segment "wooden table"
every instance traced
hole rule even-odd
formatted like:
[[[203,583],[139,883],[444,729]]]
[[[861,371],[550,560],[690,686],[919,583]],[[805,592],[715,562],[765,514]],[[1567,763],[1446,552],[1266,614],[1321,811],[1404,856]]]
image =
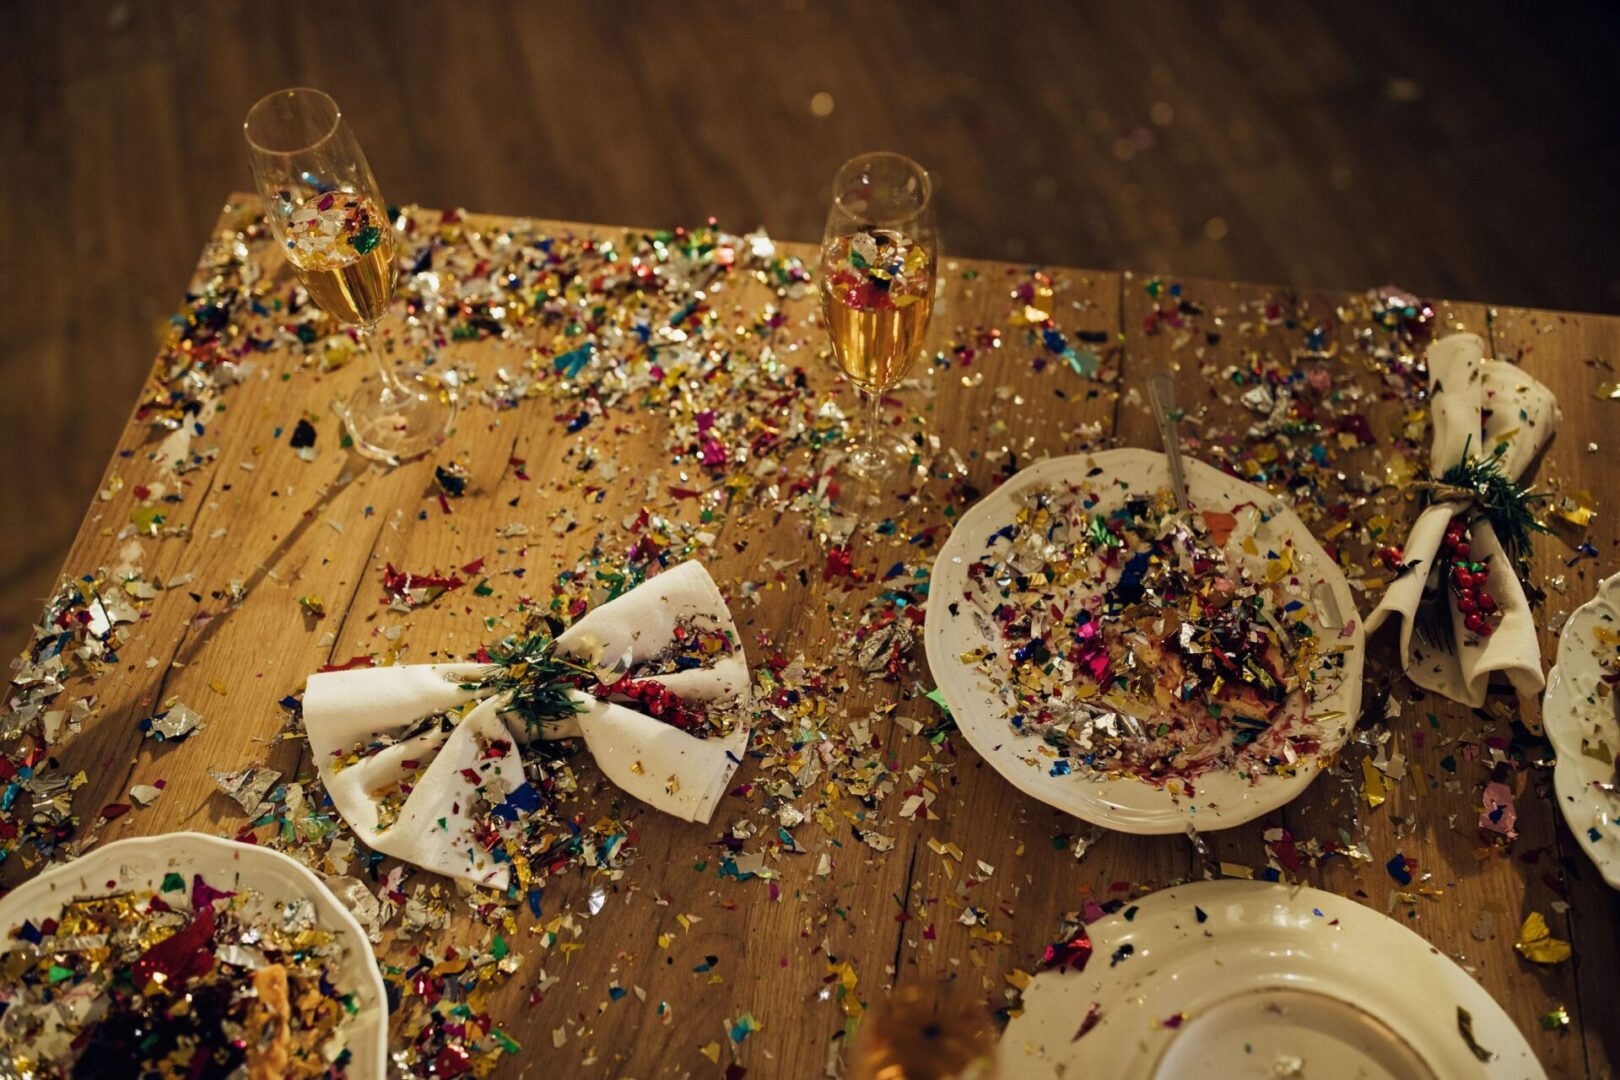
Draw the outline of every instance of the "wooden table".
[[[1293,876],[1392,913],[1469,969],[1509,1011],[1554,1076],[1609,1076],[1620,1055],[1615,901],[1554,813],[1545,765],[1504,770],[1517,795],[1518,840],[1498,842],[1477,830],[1484,735],[1515,736],[1503,713],[1476,714],[1396,685],[1400,716],[1381,720],[1295,803],[1249,826],[1204,837],[1207,856],[1183,838],[1101,833],[1019,795],[939,722],[919,644],[913,671],[894,683],[861,678],[837,656],[863,604],[883,583],[825,576],[830,518],[794,507],[794,464],[727,507],[725,486],[666,456],[663,411],[617,407],[570,432],[577,408],[545,394],[503,412],[472,405],[436,458],[383,470],[341,450],[328,405],[364,373],[358,364],[325,374],[303,358],[271,350],[207,418],[213,463],[174,478],[149,459],[157,436],[132,417],[65,564],[64,575],[93,574],[126,556],[131,513],[156,507],[164,517],[135,553],[144,578],[162,584],[109,670],[74,677],[60,701],[95,693],[82,733],[52,748],[56,771],[87,776],[72,798],[82,837],[101,841],[188,828],[234,836],[248,824],[207,773],[262,763],[308,781],[314,773],[302,739],[275,739],[286,715],[277,703],[320,666],[365,654],[414,662],[461,655],[516,628],[519,596],[548,599],[556,575],[600,543],[609,566],[642,508],[683,523],[713,522],[698,552],[730,599],[756,669],[778,652],[828,670],[824,715],[769,707],[757,722],[758,746],[710,825],[686,824],[621,804],[632,852],[611,869],[565,868],[546,880],[541,918],[514,906],[505,932],[523,964],[486,1002],[504,1032],[524,1045],[504,1074],[709,1075],[734,1059],[757,1076],[820,1076],[852,1016],[900,981],[953,980],[1002,1007],[1068,912],[1208,873],[1266,873],[1266,830],[1285,828],[1295,840],[1362,844],[1366,859],[1327,858]],[[1070,342],[1102,359],[1100,378],[1079,375],[1013,316],[1031,268],[953,261],[930,344],[942,357],[890,400],[896,431],[920,432],[929,475],[911,491],[841,492],[861,530],[852,547],[856,571],[926,568],[953,515],[1011,471],[1041,457],[1109,445],[1157,445],[1141,382],[1156,365],[1175,365],[1198,453],[1251,422],[1228,369],[1295,356],[1313,326],[1336,377],[1366,388],[1375,445],[1333,435],[1333,473],[1382,475],[1404,406],[1367,374],[1364,343],[1394,339],[1371,328],[1364,296],[1198,281],[1174,283],[1114,272],[1053,271],[1052,314]],[[1620,319],[1437,304],[1442,327],[1473,330],[1557,391],[1566,423],[1539,467],[1540,480],[1597,496],[1599,515],[1586,531],[1539,538],[1534,561],[1548,623],[1559,623],[1616,564],[1611,457],[1620,404],[1595,397],[1620,360]],[[738,269],[707,297],[714,314],[741,362],[802,367],[807,394],[852,405],[819,349],[811,303]],[[404,614],[384,606],[382,568],[449,569],[484,557],[491,596],[465,588]],[[831,764],[792,804],[806,816],[786,845],[763,791],[804,739]],[[1389,491],[1352,509],[1338,548],[1368,612],[1386,574],[1368,558],[1362,527],[1377,514],[1410,514]],[[490,941],[490,924],[464,914],[448,882],[414,873],[458,912],[449,932],[384,942],[383,963],[410,966],[412,948]],[[519,369],[537,344],[548,368],[557,340],[449,342],[443,349],[490,379],[497,368]],[[1537,968],[1514,954],[1518,924],[1533,910],[1574,943],[1573,962]],[[137,723],[175,698],[203,713],[207,727],[177,745],[143,739]],[[1369,807],[1360,759],[1382,737],[1415,765]],[[725,877],[721,838],[745,821],[775,879]],[[584,826],[616,799],[582,754],[573,759]],[[468,495],[441,501],[433,485],[434,460],[468,465]],[[128,803],[132,784],[167,783],[154,805],[100,821],[103,806]],[[301,414],[315,421],[318,453],[306,462],[287,443]],[[37,872],[43,862],[25,846],[0,866],[7,885]],[[289,272],[262,243],[252,254],[275,278],[265,295],[286,296]],[[229,236],[254,214],[251,198],[234,197],[219,226]],[[1416,864],[1411,891],[1395,884],[1384,864],[1399,851]],[[1573,1019],[1566,1031],[1544,1031],[1540,1018],[1562,1005]],[[619,236],[620,230],[546,223],[557,234]],[[464,227],[490,238],[511,223],[474,216]],[[934,797],[927,814],[903,818],[908,792]],[[727,1034],[746,1013],[760,1025],[735,1047]],[[784,326],[758,329],[767,304],[787,314]],[[1580,541],[1601,553],[1568,567]],[[1551,754],[1521,732],[1528,760]],[[323,598],[324,619],[299,607],[310,596]],[[1335,522],[1306,506],[1319,535]],[[811,246],[780,249],[813,262]]]

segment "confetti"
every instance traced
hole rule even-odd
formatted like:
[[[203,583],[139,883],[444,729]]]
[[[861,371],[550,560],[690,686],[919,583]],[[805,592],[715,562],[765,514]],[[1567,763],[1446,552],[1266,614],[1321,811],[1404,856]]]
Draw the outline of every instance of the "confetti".
[[[1073,293],[1075,280],[1060,273],[1014,269],[978,285],[1003,297],[1000,325],[947,328],[939,352],[920,361],[916,381],[884,402],[899,438],[916,453],[896,497],[868,516],[843,474],[851,437],[846,394],[806,377],[824,331],[784,310],[814,289],[810,269],[763,236],[728,235],[712,227],[579,235],[523,221],[494,230],[452,214],[400,209],[390,230],[375,207],[338,205],[340,243],[401,247],[399,348],[434,359],[427,381],[454,387],[486,423],[514,422],[495,413],[528,409],[518,423],[555,425],[562,461],[509,460],[500,475],[515,505],[469,547],[433,553],[450,566],[489,543],[458,575],[386,569],[383,601],[399,613],[476,584],[439,605],[432,618],[486,620],[483,630],[424,640],[403,618],[337,654],[332,669],[392,664],[408,648],[437,660],[480,660],[467,650],[540,612],[563,623],[680,560],[738,548],[738,579],[723,584],[739,611],[774,590],[829,597],[830,637],[844,650],[799,641],[749,643],[759,713],[743,776],[708,838],[716,843],[659,873],[679,871],[716,892],[717,917],[671,887],[655,901],[704,911],[706,918],[736,918],[730,889],[756,889],[819,909],[816,917],[848,927],[870,915],[838,895],[857,866],[882,863],[923,837],[908,823],[950,817],[962,739],[914,653],[929,601],[925,569],[958,515],[1036,451],[1018,424],[1066,395],[1113,392],[1100,385],[1118,378],[1118,330]],[[386,975],[396,1004],[394,1069],[403,1075],[482,1075],[519,1052],[488,1003],[519,970],[531,1007],[568,988],[558,975],[579,949],[629,948],[612,942],[592,920],[616,910],[617,897],[652,895],[641,856],[635,807],[601,804],[593,768],[557,745],[535,752],[538,775],[518,822],[489,821],[514,864],[507,895],[455,894],[435,878],[369,862],[369,854],[331,813],[320,785],[294,776],[245,784],[251,770],[215,770],[243,792],[249,835],[343,879],[345,902],[376,932],[408,934],[418,950]],[[1330,553],[1369,592],[1398,568],[1377,556],[1404,516],[1402,487],[1417,475],[1426,423],[1422,348],[1437,318],[1430,304],[1391,288],[1347,298],[1337,310],[1314,310],[1293,295],[1207,305],[1179,285],[1158,279],[1147,287],[1153,313],[1128,333],[1153,335],[1237,420],[1189,408],[1190,447],[1221,470],[1286,495]],[[215,463],[232,390],[269,354],[276,378],[309,379],[356,356],[354,342],[285,277],[258,269],[271,241],[261,222],[241,216],[211,246],[142,398],[141,418],[166,438],[144,476],[129,462],[103,493],[108,523],[127,534],[179,537],[209,468],[251,471],[254,461]],[[168,572],[171,598],[157,582],[103,570],[63,583],[17,668],[0,730],[27,735],[0,746],[0,791],[16,788],[0,819],[0,853],[59,858],[80,823],[49,749],[94,711],[98,679],[144,663],[149,643],[138,638],[147,612],[191,603],[179,592],[197,571]],[[971,914],[970,938],[921,889],[897,898],[891,913],[944,957],[950,934],[963,934],[975,962],[1021,935],[1002,882],[1015,876],[1000,859],[930,835],[920,863]],[[999,393],[981,444],[941,447],[929,420],[936,398],[920,368],[986,376],[1000,363],[1050,371],[1051,402]],[[1435,731],[1449,765],[1431,777],[1419,824],[1447,812],[1500,824],[1513,808],[1502,800],[1473,802],[1469,766],[1520,751]],[[1365,823],[1352,813],[1318,837],[1268,832],[1262,877],[1338,860],[1370,862]],[[726,997],[733,1017],[733,957],[684,956],[684,932],[706,929],[687,914],[640,948]],[[439,464],[420,508],[424,522],[488,494],[470,483],[474,467],[488,478],[500,462]],[[1360,762],[1358,805],[1412,813],[1386,752]],[[795,563],[770,557],[751,534],[756,523],[786,519],[818,548]],[[809,985],[826,975],[826,1006],[847,1021],[854,963],[813,951]],[[751,1014],[687,1038],[714,1065],[755,1031]],[[645,440],[662,463],[657,475],[627,477],[614,457],[615,439]],[[1120,908],[1144,884],[1089,878],[1114,895],[1085,898],[1085,921]],[[601,1052],[585,1014],[546,1031],[581,1056]],[[1597,512],[1587,493],[1565,492],[1548,514],[1568,526],[1588,527]],[[1187,525],[1220,546],[1241,534],[1236,516],[1203,516]],[[275,417],[278,435],[313,452],[319,419]],[[1090,959],[1083,921],[1053,949],[1057,967]],[[458,356],[453,343],[487,341],[503,350],[497,366]],[[622,1012],[635,960],[596,994]],[[1154,587],[1158,569],[1108,569],[1128,591]],[[250,672],[222,674],[233,712],[249,699]],[[204,744],[151,750],[189,767],[235,762],[191,761]],[[733,286],[760,283],[771,299],[749,311]],[[640,503],[606,516],[593,508],[629,489]],[[298,596],[311,631],[328,606],[318,595]],[[1078,859],[1097,834],[1052,838]],[[296,686],[281,738],[300,739]],[[881,682],[883,704],[869,709],[855,689]],[[1103,1007],[1092,1002],[1074,1038],[1092,1031]],[[1216,864],[1225,875],[1256,876],[1256,868]],[[852,286],[877,288],[874,274],[852,274]],[[1139,954],[1110,953],[1112,963],[1142,963]],[[802,968],[799,955],[782,958],[786,971]]]
[[[1499,781],[1492,781],[1485,786],[1483,797],[1483,809],[1477,822],[1481,829],[1501,834],[1509,839],[1516,839],[1518,834],[1515,829],[1517,814],[1511,789]]]
[[[1288,771],[1322,749],[1322,731],[1307,709],[1315,696],[1329,694],[1339,683],[1340,653],[1324,647],[1306,612],[1316,603],[1299,583],[1291,541],[1272,539],[1264,552],[1250,540],[1214,545],[1207,515],[1179,515],[1167,491],[1126,495],[1106,514],[1098,509],[1126,479],[1104,473],[1100,478],[1020,492],[1013,521],[992,532],[979,559],[967,567],[968,603],[987,636],[984,650],[962,658],[999,689],[1009,724],[1016,731],[1037,734],[1056,757],[1034,759],[1050,776],[1132,775],[1159,788],[1219,769],[1249,775]]]
[[[9,1004],[0,1023],[0,1042],[30,1050],[35,1076],[79,1075],[87,1058],[106,1057],[144,1075],[166,1074],[176,1055],[184,1062],[203,1052],[213,1068],[224,1071],[324,1074],[327,1049],[339,1049],[357,1009],[355,991],[341,974],[349,950],[335,933],[321,926],[309,900],[277,905],[249,890],[223,891],[194,876],[187,906],[184,877],[171,873],[159,892],[129,891],[69,902],[36,933],[15,935],[0,953],[0,994]],[[269,1044],[250,1043],[235,1036],[245,1027],[257,1029],[268,1023],[279,1032]],[[99,1006],[90,1012],[61,1012],[60,1003],[71,998]]]
[[[1496,1054],[1480,1045],[1474,1034],[1472,1017],[1469,1011],[1459,1005],[1456,1010],[1458,1031],[1471,1052],[1480,1062],[1489,1062],[1495,1060]]]
[[[206,725],[201,715],[181,702],[175,701],[170,703],[166,710],[141,721],[141,729],[150,738],[159,742],[178,742],[203,729]]]
[[[1062,969],[1077,972],[1083,971],[1091,957],[1093,946],[1083,923],[1060,940],[1046,946],[1043,950],[1041,964],[1043,970]]]
[[[1545,917],[1540,912],[1531,912],[1524,920],[1514,947],[1521,955],[1532,962],[1547,965],[1558,964],[1570,958],[1572,952],[1570,944],[1566,941],[1553,937]]]
[[[237,771],[210,770],[210,774],[219,790],[235,801],[249,818],[257,818],[270,809],[267,796],[282,776],[277,770],[262,767],[250,767]]]
[[[385,565],[382,581],[385,596],[381,602],[385,604],[392,602],[408,609],[422,606],[431,603],[446,592],[461,588],[466,583],[460,578],[453,575],[441,576],[436,573],[424,575],[399,571],[390,563]]]

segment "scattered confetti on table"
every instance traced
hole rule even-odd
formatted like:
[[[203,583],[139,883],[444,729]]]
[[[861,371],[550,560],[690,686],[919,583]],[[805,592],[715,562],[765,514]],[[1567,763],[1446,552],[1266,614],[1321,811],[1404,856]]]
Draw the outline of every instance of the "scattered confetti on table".
[[[1424,345],[1461,320],[1546,378],[1553,333],[1526,335],[1389,288],[1333,295],[945,260],[928,353],[882,402],[883,437],[903,452],[901,470],[873,490],[844,470],[856,398],[834,375],[814,306],[812,249],[706,224],[664,231],[591,230],[406,207],[385,208],[401,271],[395,306],[378,331],[389,355],[465,404],[457,431],[434,459],[385,472],[348,452],[327,408],[360,377],[353,340],[296,286],[250,202],[227,206],[73,554],[17,665],[0,723],[0,872],[8,884],[112,837],[173,828],[205,808],[210,829],[283,850],[321,874],[373,936],[390,997],[394,1067],[404,1075],[483,1075],[530,1055],[567,1070],[805,1073],[836,1066],[868,1011],[897,981],[953,984],[1007,1019],[1030,970],[1087,963],[1086,925],[1188,875],[1309,881],[1395,915],[1480,975],[1550,1063],[1576,1060],[1578,917],[1594,896],[1554,832],[1546,803],[1548,750],[1499,695],[1470,713],[1411,692],[1385,658],[1373,668],[1354,741],[1287,814],[1232,833],[1149,839],[1102,833],[1015,796],[961,744],[918,649],[934,554],[962,513],[1032,459],[1117,445],[1155,445],[1139,379],[1151,360],[1179,368],[1189,452],[1289,500],[1370,607],[1394,575],[1429,429]],[[577,745],[546,743],[528,835],[506,891],[466,888],[368,852],[333,811],[303,745],[301,683],[308,671],[464,660],[538,620],[562,629],[596,606],[694,556],[710,565],[745,638],[755,699],[752,742],[711,827],[669,824],[613,791]],[[1585,445],[1607,449],[1604,431],[1572,421],[1537,480],[1560,509],[1554,534],[1535,538],[1538,618],[1552,630],[1615,559],[1611,510]],[[1580,368],[1582,396],[1600,411],[1601,369]],[[1106,1000],[1073,1020],[1078,1039],[1109,1015]],[[1140,954],[1089,957],[1094,965],[1142,963]]]

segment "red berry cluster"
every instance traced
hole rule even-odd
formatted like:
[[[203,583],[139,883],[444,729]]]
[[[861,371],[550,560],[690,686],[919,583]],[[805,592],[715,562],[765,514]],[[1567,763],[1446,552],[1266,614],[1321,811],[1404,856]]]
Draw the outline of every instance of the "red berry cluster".
[[[639,704],[645,713],[690,734],[702,736],[708,731],[707,716],[703,709],[686,703],[678,696],[661,684],[650,680],[635,680],[626,676],[611,685],[598,684],[595,694],[600,697],[622,697]]]
[[[1450,583],[1456,595],[1457,611],[1463,615],[1465,629],[1485,638],[1495,630],[1496,598],[1484,587],[1489,576],[1486,563],[1470,561],[1471,549],[1468,540],[1468,525],[1461,516],[1454,516],[1448,524],[1440,552],[1442,564],[1449,566]]]

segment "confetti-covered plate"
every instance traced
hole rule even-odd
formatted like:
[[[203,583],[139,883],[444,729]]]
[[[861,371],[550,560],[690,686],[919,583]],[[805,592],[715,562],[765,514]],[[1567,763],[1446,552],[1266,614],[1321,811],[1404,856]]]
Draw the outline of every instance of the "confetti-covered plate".
[[[1351,899],[1322,891],[1253,881],[1217,881],[1163,890],[1088,926],[1093,949],[1084,970],[1055,969],[1036,976],[1023,992],[1023,1011],[1009,1023],[998,1049],[999,1075],[1033,1078],[1104,1075],[1129,1080],[1299,1076],[1402,1080],[1533,1080],[1546,1074],[1507,1013],[1464,970],[1407,927]]]
[[[1610,886],[1620,890],[1620,795],[1616,789],[1615,755],[1620,752],[1620,687],[1604,686],[1604,677],[1620,671],[1620,577],[1619,573],[1601,582],[1594,597],[1571,614],[1561,633],[1555,665],[1549,675],[1543,703],[1543,727],[1556,752],[1554,783],[1558,801],[1569,827]]]
[[[1021,492],[1083,482],[1100,500],[1087,509],[1102,515],[1124,504],[1128,498],[1169,488],[1169,468],[1163,454],[1139,449],[1123,449],[1046,460],[1023,470],[969,510],[957,523],[934,563],[924,639],[931,672],[961,731],[978,752],[1009,781],[1030,796],[1093,823],[1126,832],[1154,834],[1217,830],[1241,825],[1283,805],[1303,791],[1320,769],[1318,757],[1329,757],[1340,748],[1359,714],[1365,639],[1354,601],[1343,575],[1296,515],[1277,497],[1194,460],[1186,461],[1186,478],[1193,510],[1230,513],[1240,521],[1233,535],[1249,534],[1262,543],[1291,543],[1303,589],[1315,598],[1309,621],[1343,653],[1342,674],[1326,692],[1306,702],[1305,711],[1321,750],[1301,757],[1292,769],[1250,777],[1229,769],[1211,769],[1195,776],[1190,795],[1181,784],[1154,785],[1130,776],[1093,777],[1071,774],[1053,775],[1041,735],[1015,730],[1009,721],[1001,679],[963,661],[963,656],[999,644],[988,639],[967,603],[955,603],[970,593],[969,566],[984,556],[992,536],[1016,519]]]
[[[181,874],[188,882],[197,874],[216,890],[256,892],[269,905],[305,900],[313,904],[317,925],[339,936],[347,949],[331,980],[356,996],[357,1011],[343,1027],[346,1047],[352,1055],[346,1074],[353,1080],[371,1080],[385,1076],[387,1057],[387,1005],[383,984],[370,943],[358,922],[313,873],[288,856],[268,849],[189,831],[117,841],[37,876],[0,899],[0,944],[13,941],[13,932],[27,921],[39,925],[60,915],[65,905],[73,901],[130,892],[160,893],[169,874]],[[174,907],[189,908],[183,889],[172,899]]]

